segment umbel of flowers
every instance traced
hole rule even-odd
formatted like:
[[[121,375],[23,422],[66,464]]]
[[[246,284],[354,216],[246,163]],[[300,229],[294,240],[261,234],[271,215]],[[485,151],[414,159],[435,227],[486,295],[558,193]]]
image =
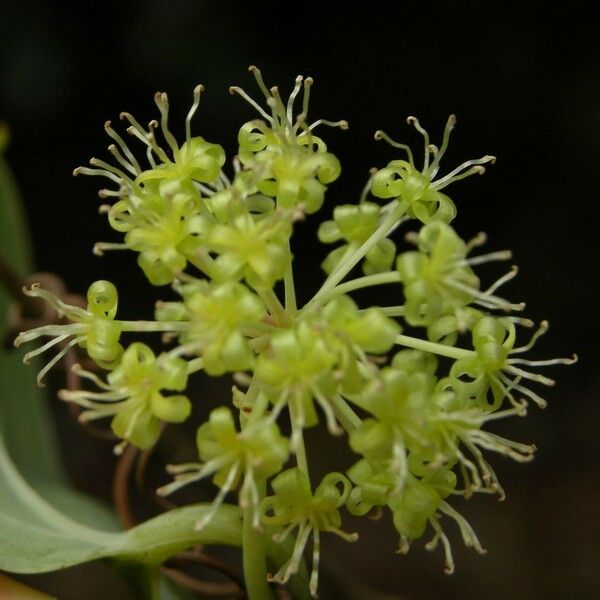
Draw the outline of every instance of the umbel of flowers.
[[[120,115],[141,156],[108,121],[111,161],[95,159],[74,173],[104,177],[112,185],[100,191],[110,226],[122,235],[121,243],[96,243],[94,251],[131,250],[151,285],[171,287],[179,299],[158,303],[153,321],[124,321],[117,318],[117,289],[107,281],[91,283],[87,310],[71,306],[35,285],[25,293],[45,299],[64,317],[63,322],[19,334],[17,345],[45,336],[50,340],[27,355],[26,360],[57,345],[61,350],[42,370],[40,378],[74,345],[80,346],[99,367],[92,372],[75,367],[91,388],[59,393],[61,399],[81,405],[83,420],[110,417],[113,432],[126,444],[147,448],[158,441],[162,423],[182,423],[192,411],[203,413],[202,399],[186,394],[188,379],[199,370],[211,376],[237,375],[232,401],[212,411],[196,435],[199,462],[168,466],[175,479],[158,490],[168,495],[186,484],[210,477],[217,492],[212,508],[196,526],[203,527],[230,493],[235,491],[244,516],[244,562],[249,597],[255,599],[270,598],[269,580],[284,583],[299,570],[306,547],[312,544],[310,591],[316,597],[321,534],[334,534],[353,542],[357,536],[342,529],[346,513],[359,517],[388,510],[399,536],[400,551],[430,531],[432,548],[441,540],[448,573],[454,566],[445,524],[453,520],[466,544],[483,553],[475,532],[452,506],[452,496],[486,493],[505,495],[487,456],[495,452],[522,462],[532,459],[534,447],[486,431],[488,421],[525,413],[529,401],[544,407],[545,403],[533,386],[554,384],[536,368],[570,363],[576,358],[539,361],[523,358],[547,327],[545,322],[524,342],[522,332],[534,322],[513,314],[525,308],[498,295],[498,289],[517,273],[514,267],[486,287],[475,270],[480,263],[510,259],[509,251],[472,255],[484,238],[463,241],[451,226],[457,206],[446,192],[451,183],[483,172],[494,156],[469,160],[441,175],[441,165],[456,119],[449,117],[438,148],[414,116],[407,120],[423,138],[422,160],[416,161],[411,149],[380,131],[374,137],[388,141],[395,155],[388,165],[371,173],[357,204],[327,205],[333,216],[317,229],[320,242],[334,246],[322,265],[325,275],[322,285],[304,306],[297,305],[291,241],[295,223],[322,208],[328,188],[341,175],[340,163],[320,136],[324,127],[348,128],[345,121],[310,120],[308,112],[312,78],[298,77],[289,98],[266,86],[258,69],[250,67],[263,98],[258,102],[237,86],[229,90],[245,99],[258,114],[240,128],[232,170],[226,175],[224,148],[192,133],[192,124],[204,87],[197,86],[181,143],[171,129],[167,94],[155,94],[160,118],[144,126],[128,113]],[[305,445],[304,432],[320,423],[349,443],[348,461],[318,482],[311,474],[312,457],[320,452]],[[262,554],[266,535],[278,542],[296,536],[288,562],[276,573],[268,574]],[[119,341],[124,332],[163,332],[166,345],[158,355],[139,340],[124,348]],[[350,295],[370,286],[387,286],[387,304],[361,307]],[[395,230],[406,223],[419,230],[406,236],[414,246],[398,250]]]

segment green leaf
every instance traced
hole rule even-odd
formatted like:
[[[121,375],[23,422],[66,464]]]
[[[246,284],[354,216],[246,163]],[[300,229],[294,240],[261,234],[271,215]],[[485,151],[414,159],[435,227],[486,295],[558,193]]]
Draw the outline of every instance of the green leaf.
[[[120,528],[111,511],[97,501],[71,489],[60,459],[55,434],[51,426],[51,418],[44,395],[35,382],[36,365],[26,369],[22,363],[23,351],[0,348],[0,431],[5,451],[17,467],[22,476],[51,504],[72,516],[80,519],[85,523],[114,531]],[[16,272],[23,276],[32,272],[32,253],[20,196],[14,179],[2,155],[7,136],[7,128],[0,123],[0,254]],[[0,282],[0,339],[5,339],[8,312],[11,300]],[[0,503],[4,496],[0,491]]]

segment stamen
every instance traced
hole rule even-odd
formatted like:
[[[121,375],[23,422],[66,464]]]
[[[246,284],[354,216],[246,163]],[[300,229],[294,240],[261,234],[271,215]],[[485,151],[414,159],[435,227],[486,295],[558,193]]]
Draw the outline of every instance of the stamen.
[[[348,130],[349,126],[348,122],[345,120],[336,121],[336,122],[324,119],[319,119],[308,127],[308,131],[312,131],[320,125],[325,125],[331,127],[338,127],[343,130]]]
[[[490,262],[509,260],[512,258],[512,252],[509,250],[505,250],[503,251],[498,251],[472,257],[459,261],[458,260],[459,264],[465,264],[471,266],[473,266]]]
[[[149,163],[153,169],[157,168],[157,165],[153,157],[152,153],[152,149],[150,145],[148,145],[146,149],[146,153],[147,159]]]
[[[288,99],[286,111],[287,119],[291,124],[294,120],[293,115],[293,108],[295,100],[301,88],[303,79],[303,75],[298,75],[295,80],[295,84],[293,90],[290,95]]]
[[[59,362],[72,347],[84,338],[79,337],[72,340],[51,360],[44,366],[38,374],[36,378],[37,383],[39,387],[44,387],[42,380],[46,374],[53,366]]]
[[[298,122],[306,121],[308,114],[308,110],[310,98],[310,89],[314,82],[313,77],[308,77],[304,80],[303,89],[303,100],[302,111],[298,117]]]
[[[491,380],[503,393],[504,397],[508,398],[511,403],[516,409],[521,411],[521,415],[526,415],[526,402],[516,400],[511,391],[517,385],[521,378],[517,378],[513,381],[507,378],[501,381],[498,377],[491,372],[489,376]]]
[[[446,430],[442,429],[442,433],[445,441],[453,452],[454,452],[455,456],[463,466],[467,469],[471,476],[472,483],[471,487],[475,492],[481,488],[481,481],[479,471],[476,465],[462,453],[459,446],[452,438]]]
[[[525,307],[525,303],[511,303],[504,299],[493,295],[485,295],[479,290],[471,286],[466,285],[453,279],[449,278],[444,280],[445,284],[471,295],[475,298],[474,303],[476,303],[487,308],[494,309],[522,311]]]
[[[225,187],[229,187],[231,184],[231,182],[225,173],[221,170],[219,173],[219,177],[220,181],[224,184]]]
[[[39,348],[24,355],[23,360],[24,364],[29,364],[31,359],[63,341],[71,335],[70,333],[66,333],[51,340]]]
[[[444,131],[442,144],[438,152],[434,154],[434,160],[432,163],[430,168],[431,172],[431,178],[435,177],[436,172],[437,173],[441,159],[444,155],[448,147],[451,132],[456,124],[456,116],[453,114],[448,117],[448,119]]]
[[[423,136],[424,140],[424,144],[425,150],[423,171],[427,171],[429,166],[429,156],[430,152],[429,148],[430,144],[428,132],[421,126],[418,120],[415,116],[409,116],[407,119],[407,123],[414,126],[417,131]]]
[[[480,554],[485,554],[486,550],[481,545],[476,534],[467,520],[448,504],[443,500],[440,505],[440,510],[455,520],[459,527],[465,546],[472,547]]]
[[[213,196],[216,192],[216,191],[199,182],[195,181],[194,180],[194,184],[198,190],[202,192],[204,195],[209,197]]]
[[[410,165],[414,166],[413,154],[411,149],[408,145],[400,143],[395,141],[390,137],[383,130],[377,130],[374,135],[374,139],[378,141],[383,140],[393,147],[406,151]]]
[[[148,124],[149,131],[148,136],[148,142],[152,149],[157,155],[161,160],[167,164],[172,164],[171,159],[158,143],[156,138],[155,131],[160,127],[157,121],[153,119]],[[177,157],[177,155],[174,151],[174,157]]]
[[[529,372],[514,366],[508,366],[505,370],[510,373],[532,381],[538,382],[549,387],[555,386],[555,381],[551,379],[540,374],[534,373]]]
[[[397,473],[397,479],[394,488],[391,493],[393,495],[398,495],[403,492],[408,476],[408,467],[406,453],[406,449],[402,440],[398,432],[396,432],[396,438],[392,447],[393,457],[391,467],[392,472]]]
[[[195,525],[195,530],[198,531],[202,530],[210,521],[213,517],[223,502],[227,494],[231,489],[237,478],[240,466],[240,462],[238,461],[232,466],[222,487],[213,501],[209,510]]]
[[[15,347],[19,347],[21,344],[29,342],[43,336],[50,336],[55,337],[64,333],[71,335],[75,335],[84,332],[88,326],[84,324],[75,323],[64,325],[51,325],[41,326],[37,328],[20,333],[14,342]]]
[[[137,173],[140,173],[142,170],[138,162],[133,154],[125,142],[119,134],[111,127],[111,122],[106,120],[105,126],[105,130],[109,137],[115,140],[131,164],[135,169]]]
[[[495,291],[503,285],[514,278],[518,273],[519,268],[516,265],[512,266],[510,271],[501,277],[493,284],[486,290],[482,292],[483,296],[487,296],[491,295]]]
[[[108,146],[108,150],[117,161],[120,164],[135,177],[139,174],[131,164],[125,160],[125,159],[121,154],[118,149],[113,143]]]
[[[448,538],[444,533],[435,516],[429,519],[429,521],[436,533],[433,539],[425,545],[425,548],[430,551],[435,549],[439,540],[441,539],[443,545],[445,556],[445,568],[444,570],[446,574],[452,574],[454,571],[454,563],[450,544]]]
[[[348,533],[340,529],[334,528],[326,529],[327,532],[335,535],[348,542],[353,542],[358,541],[359,537],[358,533],[354,532],[352,533]]]
[[[304,410],[301,403],[297,403],[297,412],[292,420],[292,434],[290,440],[290,447],[295,454],[298,454],[303,445],[303,431],[305,420]]]
[[[179,147],[175,138],[168,128],[168,116],[169,108],[168,95],[163,92],[157,92],[155,95],[155,102],[161,114],[161,130],[165,139],[170,147],[176,160],[179,158]]]
[[[94,157],[89,161],[92,166],[98,167],[112,173],[117,176],[123,181],[127,183],[132,187],[134,186],[134,182],[126,173],[119,169],[101,160]]]
[[[530,328],[534,326],[535,324],[533,321],[527,318],[518,317],[514,316],[506,316],[508,317],[503,317],[514,323],[520,325],[524,327]]]
[[[408,553],[410,549],[410,545],[408,539],[402,535],[400,537],[398,550],[397,548],[396,553],[398,554],[402,554],[404,555]]]
[[[73,172],[73,176],[77,176],[81,174],[89,176],[103,176],[120,185],[123,185],[123,180],[112,173],[106,170],[102,169],[94,169],[86,167],[76,167]]]
[[[194,88],[193,93],[193,103],[188,113],[185,121],[186,139],[189,142],[191,138],[191,122],[199,106],[201,98],[201,95],[204,90],[204,87],[201,83]]]
[[[97,256],[103,256],[105,251],[123,250],[127,250],[129,247],[124,243],[115,243],[101,242],[97,242],[93,247],[93,254]]]
[[[485,459],[481,451],[475,444],[468,439],[462,439],[463,442],[473,455],[474,456],[481,471],[482,476],[490,492],[499,494],[499,501],[503,501],[505,498],[505,494],[503,489],[498,480],[496,473],[489,463]]]
[[[449,173],[437,181],[433,182],[433,187],[437,190],[442,189],[451,183],[459,180],[474,174],[482,174],[486,171],[481,165],[489,163],[493,164],[497,158],[493,156],[487,155],[479,159],[474,159],[466,161],[457,167]],[[463,173],[468,167],[472,167],[472,168]]]
[[[259,87],[265,96],[267,100],[270,98],[269,92],[264,82],[260,69],[253,65],[251,65],[248,69],[249,72],[253,74]]]
[[[80,364],[76,363],[71,368],[72,372],[76,375],[81,378],[87,379],[91,381],[100,388],[109,391],[113,389],[108,385],[103,381],[95,374],[89,371],[83,369]]]
[[[314,529],[313,534],[313,542],[312,565],[309,587],[310,592],[313,597],[317,597],[320,555],[320,533],[318,529]]]
[[[560,358],[545,360],[538,360],[514,359],[509,359],[508,362],[510,364],[521,364],[529,366],[540,366],[563,365],[570,365],[575,364],[578,360],[578,355],[574,354],[572,358]]]
[[[168,473],[176,476],[174,481],[157,489],[156,493],[161,496],[166,496],[183,487],[189,483],[202,479],[211,475],[227,464],[231,459],[229,455],[224,455],[211,460],[205,463],[186,463],[178,465],[167,465],[166,469]]]
[[[487,436],[495,440],[499,443],[510,447],[522,454],[527,455],[533,454],[537,450],[536,446],[532,444],[530,445],[517,442],[504,438],[494,433],[486,432]]]
[[[528,462],[532,460],[533,456],[531,452],[523,454],[515,450],[503,442],[507,441],[502,438],[495,439],[488,432],[478,431],[471,431],[470,438],[473,443],[487,450],[494,451],[507,456],[518,462]]]
[[[331,435],[340,436],[344,434],[344,430],[338,423],[333,409],[329,400],[325,397],[316,386],[311,390],[317,402],[322,409],[325,415],[328,430]]]
[[[298,525],[296,522],[291,522],[280,532],[277,533],[272,536],[273,541],[280,543],[284,541],[289,535]]]
[[[247,102],[260,113],[262,117],[266,119],[269,123],[273,124],[273,117],[264,111],[264,109],[255,101],[241,88],[237,86],[232,86],[228,89],[231,94],[238,94]],[[269,98],[269,96],[266,97]]]
[[[122,190],[116,190],[100,189],[97,195],[101,198],[116,197],[118,198],[122,196]],[[98,208],[100,213],[105,212],[109,212],[107,211],[111,209],[109,205],[102,205]],[[104,209],[104,207],[108,206],[108,210]]]
[[[549,327],[549,322],[545,320],[540,323],[539,329],[535,331],[530,340],[526,345],[516,348],[511,351],[511,355],[516,354],[523,353],[529,351],[535,344],[540,337],[546,333]]]
[[[292,555],[285,573],[285,581],[287,581],[291,575],[298,572],[300,563],[304,549],[308,541],[311,531],[311,527],[307,524],[305,524],[299,528],[297,539]]]
[[[137,138],[148,147],[147,156],[150,156],[149,151],[150,149],[155,152],[160,159],[169,165],[171,161],[162,148],[159,147],[156,142],[152,131],[146,131],[131,114],[124,112],[119,116],[127,121],[132,125],[125,130],[130,134]],[[152,161],[153,168],[156,166]],[[152,124],[156,123],[154,120]]]
[[[79,406],[91,408],[91,410],[86,410],[80,413],[78,417],[78,421],[84,424],[96,420],[104,418],[114,416],[118,410],[114,406],[110,407],[96,408],[94,403],[91,402],[87,404],[78,403]]]
[[[282,126],[287,127],[291,132],[292,128],[292,121],[287,119],[286,110],[282,100],[277,86],[273,86],[270,91],[273,97],[267,100],[267,104],[273,109],[274,119],[276,115],[277,116]],[[274,102],[273,104],[272,99]]]
[[[470,253],[474,248],[482,246],[487,242],[487,234],[484,232],[478,232],[475,236],[466,243],[467,253]]]
[[[541,408],[546,408],[547,404],[547,401],[532,391],[517,383],[511,381],[507,376],[500,372],[499,378],[506,383],[511,384],[514,389],[524,394],[536,403]]]
[[[79,307],[67,304],[50,292],[40,287],[40,283],[33,283],[29,289],[23,287],[23,293],[30,297],[38,297],[43,299],[55,309],[58,313],[67,315],[70,319],[76,321],[85,319],[90,315],[87,311]],[[38,330],[42,328],[37,328]]]
[[[129,442],[126,440],[122,440],[122,441],[113,447],[113,453],[117,456],[121,456],[128,444]]]
[[[90,400],[102,403],[108,402],[112,403],[126,399],[129,396],[127,392],[111,390],[102,392],[96,392],[85,390],[77,390],[61,389],[58,394],[59,398],[66,401],[70,401],[79,402],[79,400]]]

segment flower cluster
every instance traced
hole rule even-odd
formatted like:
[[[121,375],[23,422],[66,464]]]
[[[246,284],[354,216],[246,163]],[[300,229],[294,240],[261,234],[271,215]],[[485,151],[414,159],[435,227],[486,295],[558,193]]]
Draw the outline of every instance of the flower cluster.
[[[87,309],[71,306],[36,285],[25,293],[47,300],[66,321],[20,334],[18,344],[49,335],[52,340],[27,355],[28,359],[58,344],[62,350],[40,372],[40,378],[75,344],[84,349],[99,369],[75,368],[80,377],[100,390],[63,390],[59,397],[83,406],[82,420],[112,417],[112,431],[126,443],[145,449],[158,441],[163,423],[182,423],[201,402],[184,395],[190,375],[200,370],[213,377],[232,373],[241,389],[233,387],[233,406],[214,409],[195,437],[199,461],[167,467],[175,479],[158,490],[161,495],[173,493],[184,485],[210,477],[219,491],[198,527],[206,525],[230,492],[236,492],[244,518],[244,562],[249,585],[267,585],[267,572],[257,573],[265,535],[280,543],[295,533],[290,559],[269,580],[284,583],[299,570],[305,548],[312,538],[311,594],[317,595],[321,532],[355,540],[341,529],[344,511],[356,516],[389,510],[400,539],[400,552],[432,529],[431,549],[441,540],[449,573],[455,568],[444,526],[447,516],[457,524],[465,544],[483,553],[475,532],[450,503],[453,495],[471,496],[476,492],[505,494],[484,452],[493,451],[523,462],[531,459],[535,447],[506,439],[485,429],[488,421],[525,413],[528,400],[544,407],[545,401],[529,384],[553,385],[552,380],[536,372],[537,367],[572,363],[575,359],[528,360],[522,357],[548,328],[545,321],[527,343],[516,342],[532,321],[512,314],[525,306],[500,297],[497,290],[517,274],[516,266],[485,288],[475,270],[479,264],[511,258],[508,250],[472,256],[485,237],[463,241],[449,223],[456,217],[456,203],[441,190],[470,175],[483,173],[492,156],[467,161],[443,176],[437,177],[456,119],[450,116],[438,149],[415,117],[407,119],[425,139],[423,168],[417,168],[411,149],[380,131],[374,135],[406,154],[371,172],[357,203],[339,205],[317,231],[322,244],[338,244],[321,264],[327,278],[304,307],[297,304],[291,240],[296,221],[321,209],[328,187],[341,173],[339,161],[314,130],[322,124],[347,129],[346,121],[307,120],[312,79],[299,76],[287,101],[276,87],[267,88],[258,69],[250,67],[266,104],[265,108],[239,87],[230,88],[257,110],[259,117],[241,126],[231,178],[223,172],[225,153],[222,147],[190,133],[203,88],[198,85],[185,124],[185,141],[180,144],[170,130],[168,97],[162,92],[154,97],[161,117],[144,127],[130,114],[122,113],[129,134],[143,146],[146,161],[139,160],[122,137],[107,123],[115,165],[95,158],[75,173],[106,177],[114,186],[99,193],[113,203],[102,207],[113,229],[125,235],[121,243],[97,243],[94,251],[132,250],[151,285],[170,285],[178,297],[157,304],[153,322],[116,320],[117,292],[111,283],[99,280],[89,288]],[[311,449],[306,447],[304,432],[323,420],[332,435],[345,435],[353,458],[314,487],[310,478]],[[119,341],[123,332],[162,332],[169,347],[157,356],[145,343],[135,342],[123,349]],[[387,284],[393,304],[363,307],[351,296],[357,290]],[[392,234],[407,221],[421,227],[406,238],[416,246],[399,251]],[[263,598],[261,589],[249,589],[249,597]],[[354,279],[347,277],[359,266],[363,271]]]

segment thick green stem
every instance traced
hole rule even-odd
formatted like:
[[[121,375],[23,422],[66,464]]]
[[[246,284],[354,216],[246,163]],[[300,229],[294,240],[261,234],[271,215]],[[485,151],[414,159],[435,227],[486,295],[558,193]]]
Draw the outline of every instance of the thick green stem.
[[[398,305],[396,306],[378,307],[386,316],[391,317],[397,317],[405,315],[405,309],[404,305]]]
[[[267,565],[265,547],[265,533],[253,527],[253,506],[247,506],[243,512],[243,567],[246,590],[249,600],[273,600],[274,596],[267,581]],[[266,491],[266,483],[262,481],[256,481],[257,488],[260,499],[264,498]]]
[[[362,420],[354,411],[342,396],[338,395],[333,395],[331,398],[332,405],[338,419],[346,430],[349,433],[360,426],[362,422]]]
[[[318,292],[308,304],[312,304],[317,302],[338,284],[372,248],[389,234],[408,209],[408,203],[401,201],[384,219],[375,232],[354,252],[345,260],[331,273]]]
[[[293,402],[288,404],[292,428],[292,432],[293,450],[295,454],[298,467],[310,480],[310,478],[303,434],[303,422],[299,417],[298,412]]]
[[[277,296],[273,290],[270,289],[266,290],[257,290],[259,294],[265,303],[272,317],[276,320],[279,325],[286,325],[288,321],[287,315]]]
[[[192,374],[198,371],[203,369],[204,364],[204,360],[201,356],[188,362],[187,366],[187,370],[188,374]]]
[[[144,333],[151,332],[164,332],[185,331],[189,329],[190,325],[189,321],[161,322],[163,321],[115,321],[119,324],[123,331],[132,332],[140,332]]]
[[[285,310],[293,315],[297,312],[297,303],[295,289],[295,285],[293,271],[293,266],[291,261],[290,264],[286,271],[284,276],[285,296]],[[288,242],[288,251],[289,249],[289,240]]]
[[[467,358],[475,355],[474,351],[454,347],[428,341],[404,335],[399,335],[396,339],[395,343],[402,346],[440,355],[455,359]]]
[[[331,289],[326,293],[321,295],[320,300],[321,302],[325,302],[336,296],[368,287],[393,283],[397,283],[401,281],[400,274],[396,271],[391,271],[389,272],[379,273],[358,278],[338,285]]]

